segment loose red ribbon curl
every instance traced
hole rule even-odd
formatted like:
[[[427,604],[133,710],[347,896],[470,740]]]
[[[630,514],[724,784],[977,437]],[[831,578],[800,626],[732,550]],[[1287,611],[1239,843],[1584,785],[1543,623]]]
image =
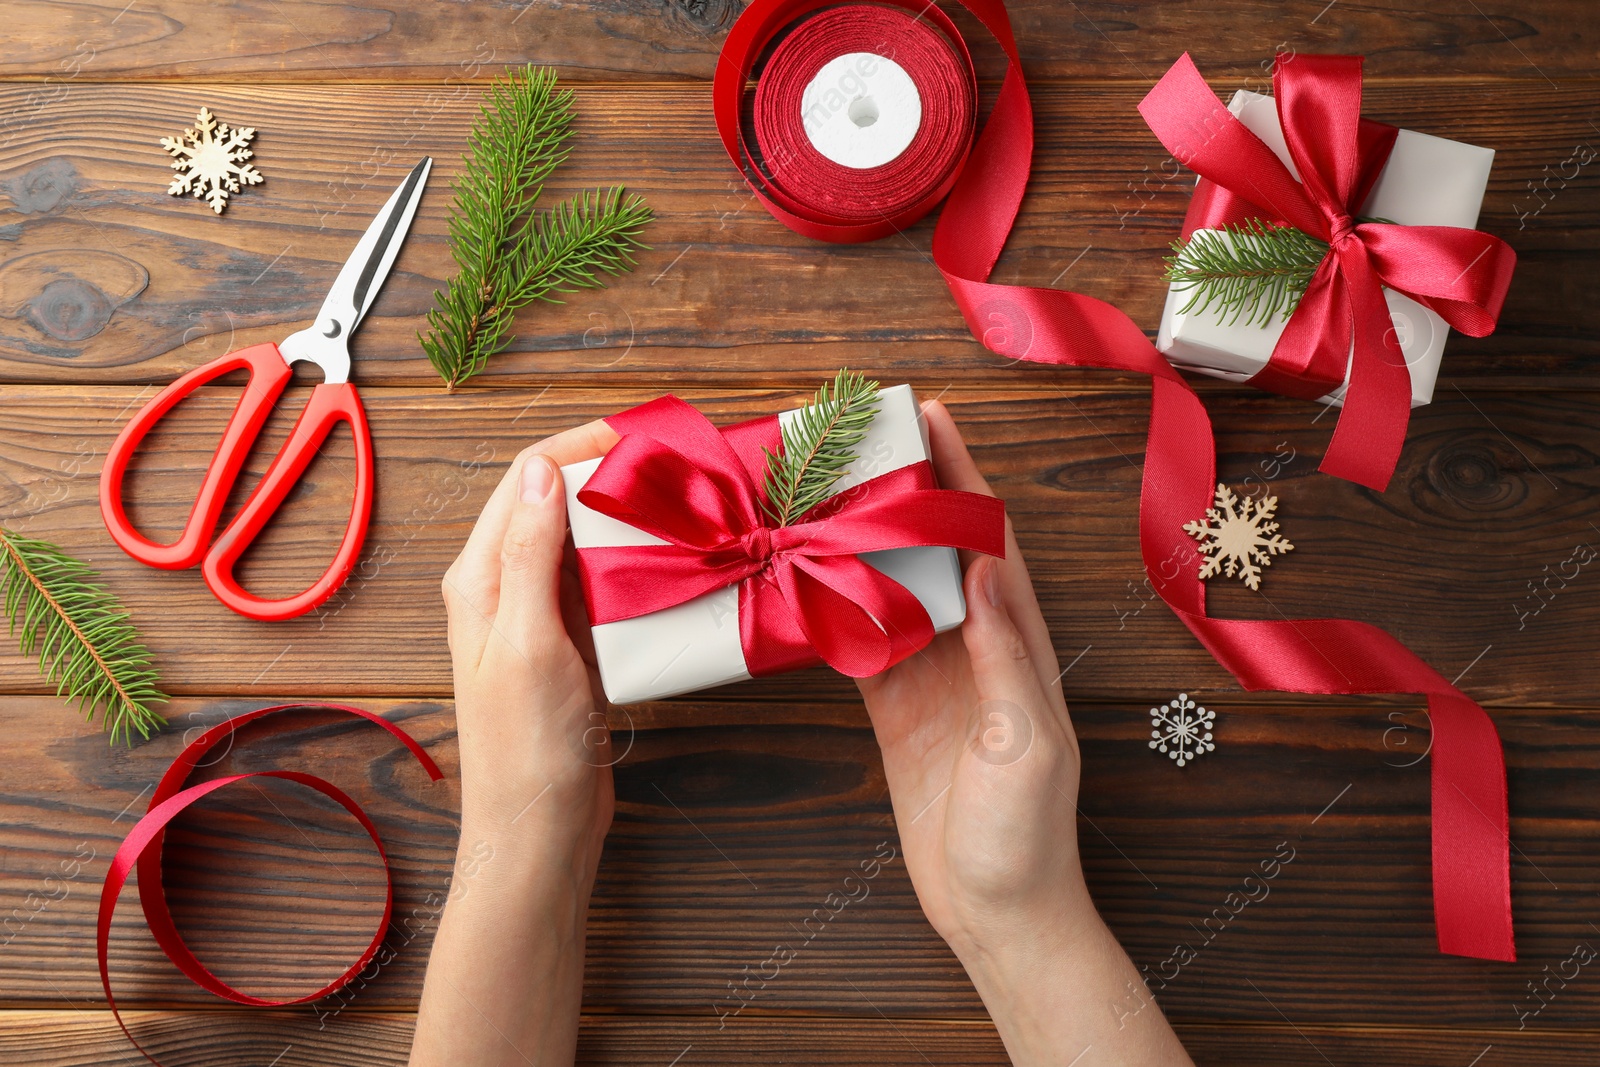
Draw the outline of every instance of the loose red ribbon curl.
[[[139,819],[112,859],[102,890],[97,927],[97,946],[100,975],[110,1009],[125,1035],[152,1064],[160,1064],[129,1032],[119,1013],[110,984],[108,962],[109,934],[118,896],[136,866],[139,873],[139,897],[150,931],[165,954],[191,981],[217,995],[243,1005],[274,1007],[312,1002],[341,988],[357,976],[375,956],[389,927],[393,903],[393,886],[384,848],[375,826],[353,799],[325,779],[301,772],[277,770],[223,776],[186,789],[183,785],[202,757],[241,726],[267,715],[290,709],[335,710],[364,718],[383,728],[406,746],[436,782],[443,774],[423,748],[404,731],[379,716],[352,706],[319,703],[278,705],[236,716],[207,731],[181,751],[158,783],[145,815]],[[259,776],[298,782],[333,799],[353,815],[373,840],[385,869],[386,893],[383,914],[372,940],[359,959],[332,983],[303,997],[282,1001],[258,998],[237,991],[212,974],[189,949],[175,925],[163,892],[161,855],[166,829],[175,817],[202,798],[229,785]]]
[[[1207,411],[1191,387],[1124,312],[1096,298],[1058,289],[997,285],[987,280],[1012,228],[1029,176],[1033,143],[1033,113],[1003,0],[960,0],[1001,45],[1009,64],[993,110],[959,172],[933,236],[933,258],[973,334],[998,355],[1048,364],[1098,367],[1152,377],[1152,407],[1140,507],[1140,547],[1147,571],[1163,600],[1245,689],[1328,694],[1421,693],[1428,699],[1434,739],[1431,751],[1434,908],[1441,951],[1508,962],[1515,959],[1510,897],[1509,834],[1503,754],[1495,728],[1483,709],[1380,628],[1346,619],[1254,621],[1211,618],[1196,567],[1175,565],[1194,556],[1182,524],[1205,513],[1216,483],[1214,438]],[[1344,306],[1359,314],[1380,277],[1394,277],[1467,333],[1491,322],[1501,299],[1483,289],[1502,285],[1511,261],[1485,238],[1441,238],[1426,228],[1335,225],[1317,205],[1349,202],[1358,190],[1348,147],[1362,138],[1343,59],[1308,65],[1312,79],[1295,85],[1289,110],[1313,192],[1275,188],[1287,172],[1275,157],[1239,179],[1269,183],[1251,201],[1325,234],[1339,247],[1318,276],[1332,294],[1318,299],[1330,319]],[[795,197],[815,184],[794,172],[807,166],[805,157],[765,161],[766,171],[749,157],[740,127],[740,103],[757,57],[774,35],[827,0],[753,0],[728,34],[712,89],[715,118],[724,146],[762,204],[792,230],[830,242],[870,240],[903,229],[934,205],[886,201],[876,223],[831,216],[824,205]],[[1192,65],[1184,58],[1144,104],[1162,126],[1175,113],[1183,131],[1216,127],[1189,155],[1221,177],[1228,146],[1252,158],[1261,156],[1214,95],[1198,109],[1180,94]],[[1399,416],[1409,397],[1406,370],[1369,346],[1356,357],[1351,392],[1366,401],[1394,381],[1393,395],[1378,395],[1364,417]],[[946,15],[918,0],[883,0],[927,19],[949,37],[964,58],[967,50]],[[1385,461],[1392,439],[1368,453],[1340,444],[1355,468]],[[1477,240],[1489,267],[1462,261],[1460,240]],[[1349,412],[1339,426],[1346,439],[1358,431]],[[1478,300],[1483,318],[1456,304]],[[1346,321],[1343,350],[1348,353],[1353,324]],[[924,96],[924,110],[949,103]],[[807,33],[808,22],[799,22],[789,36]],[[880,5],[857,5],[839,10],[876,10]],[[1304,340],[1285,352],[1307,353]],[[1334,79],[1325,90],[1318,70]],[[1311,332],[1312,316],[1297,331]]]
[[[1386,286],[1414,298],[1464,334],[1483,337],[1493,331],[1511,279],[1516,255],[1504,241],[1475,229],[1354,222],[1353,217],[1377,180],[1397,136],[1395,128],[1361,119],[1361,57],[1280,55],[1274,69],[1274,94],[1286,143],[1303,181],[1297,181],[1276,155],[1224,107],[1185,54],[1140,103],[1140,113],[1176,159],[1203,176],[1184,226],[1186,236],[1201,225],[1214,227],[1253,218],[1298,229],[1331,245],[1266,364],[1250,381],[1263,389],[1314,400],[1342,384],[1349,367],[1350,383],[1340,418],[1320,470],[1383,492],[1398,460],[1410,416],[1411,378],[1381,287]]]
[[[828,498],[788,526],[775,526],[761,508],[765,450],[782,450],[778,418],[769,416],[719,430],[694,408],[670,394],[605,420],[621,436],[577,495],[582,504],[669,542],[664,545],[579,548],[579,573],[593,624],[599,625],[659,611],[737,582],[741,644],[751,676],[771,675],[823,662],[854,678],[876,674],[924,648],[935,634],[927,611],[910,591],[856,557],[858,553],[916,546],[940,545],[1004,556],[1004,506],[996,497],[936,488],[930,464],[924,460],[876,477]]]

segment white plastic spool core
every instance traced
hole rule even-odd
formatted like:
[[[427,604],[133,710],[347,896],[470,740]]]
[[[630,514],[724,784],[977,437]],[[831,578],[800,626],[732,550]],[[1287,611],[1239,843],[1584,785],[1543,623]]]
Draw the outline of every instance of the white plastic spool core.
[[[820,154],[837,164],[854,169],[868,169],[888,163],[905,151],[917,134],[922,116],[920,95],[914,82],[902,67],[890,59],[870,53],[860,52],[841,55],[823,66],[802,93],[801,118],[807,137]]]

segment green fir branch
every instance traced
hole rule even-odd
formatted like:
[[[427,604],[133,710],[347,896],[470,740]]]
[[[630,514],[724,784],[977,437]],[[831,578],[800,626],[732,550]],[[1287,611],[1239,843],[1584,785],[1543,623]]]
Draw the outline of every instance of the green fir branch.
[[[1191,294],[1179,313],[1203,313],[1216,304],[1218,320],[1228,315],[1229,326],[1241,321],[1266,327],[1276,315],[1286,320],[1295,310],[1330,247],[1327,243],[1290,226],[1275,226],[1253,217],[1241,223],[1194,231],[1188,241],[1174,241],[1171,245],[1174,255],[1166,257],[1165,281]],[[1361,218],[1357,222],[1390,222],[1381,218]]]
[[[457,273],[427,315],[428,333],[418,337],[426,354],[450,391],[483,369],[489,358],[506,347],[515,312],[535,300],[560,302],[555,294],[604,285],[602,276],[632,270],[642,228],[654,217],[639,195],[627,195],[621,187],[583,192],[546,213],[535,210],[545,181],[568,156],[573,119],[571,90],[557,90],[554,71],[530,66],[491,83],[458,177],[449,229]]]
[[[782,527],[792,524],[823,500],[856,457],[856,452],[877,413],[879,383],[842,368],[832,383],[824,383],[807,406],[781,429],[782,454],[768,451],[763,508],[770,519]]]
[[[1257,218],[1215,229],[1196,230],[1187,241],[1172,242],[1173,255],[1166,258],[1166,280],[1190,295],[1180,313],[1203,313],[1216,304],[1219,318],[1230,315],[1229,326],[1243,318],[1246,323],[1267,326],[1276,315],[1286,319],[1292,314],[1329,248],[1328,244],[1292,227],[1267,225]]]
[[[38,658],[41,674],[57,685],[57,693],[75,700],[91,721],[99,708],[113,744],[120,737],[130,745],[133,730],[145,739],[165,721],[151,706],[168,700],[158,687],[159,677],[126,609],[101,585],[95,571],[49,542],[28,538],[0,528],[0,577],[5,615],[24,655]]]

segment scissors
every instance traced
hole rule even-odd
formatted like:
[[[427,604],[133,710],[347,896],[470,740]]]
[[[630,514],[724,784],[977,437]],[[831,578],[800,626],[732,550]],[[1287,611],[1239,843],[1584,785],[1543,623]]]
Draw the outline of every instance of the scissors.
[[[108,453],[100,485],[101,510],[110,535],[130,557],[155,568],[179,570],[201,563],[204,580],[219,601],[236,613],[263,621],[294,619],[324,602],[344,584],[364,544],[371,508],[374,478],[372,441],[362,401],[350,380],[349,340],[381,288],[409,230],[433,163],[425,157],[411,170],[368,227],[335,280],[314,324],[285,338],[280,346],[269,342],[235,351],[185,373],[156,396],[124,427]],[[355,445],[355,488],[349,523],[330,567],[309,589],[284,599],[263,599],[244,590],[233,575],[236,563],[290,493],[337,423],[350,425]],[[145,436],[181,399],[220,376],[242,368],[251,374],[205,475],[185,527],[175,542],[158,545],[133,528],[123,508],[123,482],[129,461]],[[236,517],[208,547],[222,509],[265,422],[292,377],[292,364],[299,360],[317,364],[324,372],[281,450]]]

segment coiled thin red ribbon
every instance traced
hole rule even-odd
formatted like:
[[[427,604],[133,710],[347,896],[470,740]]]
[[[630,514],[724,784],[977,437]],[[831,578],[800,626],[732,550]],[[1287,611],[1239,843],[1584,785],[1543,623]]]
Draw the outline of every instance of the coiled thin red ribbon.
[[[761,506],[765,454],[782,450],[778,419],[772,415],[719,430],[691,406],[670,394],[606,419],[620,437],[577,495],[582,504],[669,542],[663,545],[578,548],[579,573],[592,622],[597,625],[660,611],[737,582],[741,644],[751,676],[770,675],[825,662],[847,676],[864,677],[879,673],[925,647],[935,634],[927,609],[906,588],[857,558],[857,553],[915,546],[950,546],[1003,557],[1005,544],[1004,505],[996,497],[936,488],[930,464],[924,460],[881,475],[830,497],[787,526],[774,525]]]
[[[139,819],[112,859],[102,890],[97,927],[97,946],[100,975],[110,1009],[127,1038],[152,1064],[160,1064],[129,1032],[118,1011],[110,983],[108,963],[109,934],[118,897],[133,869],[138,868],[140,901],[151,933],[168,958],[193,982],[219,996],[241,1004],[271,1007],[308,1003],[335,992],[356,977],[375,956],[388,929],[393,907],[393,885],[384,848],[375,826],[352,798],[328,781],[303,772],[276,770],[223,776],[186,789],[184,783],[207,753],[241,726],[270,714],[290,709],[333,710],[359,716],[383,728],[406,746],[436,782],[443,774],[423,748],[403,730],[374,714],[346,704],[280,704],[236,716],[207,731],[181,751],[156,786],[146,814]],[[161,853],[166,828],[180,813],[204,797],[234,783],[260,776],[297,782],[330,797],[351,813],[368,833],[377,849],[385,870],[386,892],[382,917],[371,942],[357,961],[332,983],[306,996],[284,1001],[267,1000],[239,992],[216,977],[191,952],[176,927],[166,901],[162,881]]]
[[[1006,9],[1000,0],[960,0],[1001,45],[1009,62],[994,108],[950,192],[933,237],[933,258],[974,335],[999,355],[1049,364],[1097,367],[1151,376],[1152,406],[1140,506],[1140,547],[1147,572],[1166,603],[1245,689],[1327,694],[1418,693],[1427,695],[1434,738],[1431,753],[1434,910],[1441,951],[1508,962],[1515,959],[1510,896],[1509,835],[1503,755],[1496,730],[1484,710],[1382,629],[1344,618],[1255,621],[1211,618],[1196,568],[1173,565],[1194,555],[1182,524],[1205,513],[1216,483],[1214,441],[1209,417],[1198,396],[1129,317],[1104,301],[1064,290],[992,284],[987,280],[1013,225],[1028,180],[1034,139],[1031,106]],[[792,172],[804,159],[783,159],[770,177],[747,156],[740,127],[740,104],[756,58],[773,36],[824,4],[819,0],[753,0],[730,32],[716,72],[712,101],[722,142],[757,196],[779,220],[802,234],[830,241],[868,240],[902,229],[932,206],[885,202],[881,219],[870,223],[832,217],[820,206],[794,199],[809,184]],[[1144,102],[1158,127],[1203,113],[1209,138],[1182,155],[1216,164],[1224,146],[1242,144],[1237,122],[1206,89],[1209,102],[1184,100],[1186,60]],[[1424,265],[1387,263],[1423,253],[1394,227],[1364,234],[1350,251],[1344,227],[1326,230],[1342,246],[1324,284],[1356,292],[1376,270],[1427,272]],[[1335,69],[1329,97],[1320,96],[1321,64],[1310,64],[1311,78],[1295,91],[1309,123],[1346,145],[1355,134],[1348,81]],[[1305,144],[1302,152],[1337,154],[1338,181],[1317,203],[1347,202],[1354,191],[1343,149]],[[1323,226],[1301,193],[1273,189],[1255,201],[1295,209],[1308,227]],[[967,53],[946,15],[916,0],[885,0],[928,20]],[[1434,266],[1438,281],[1418,287],[1432,301],[1460,291],[1447,263]],[[1361,358],[1354,373],[1389,379],[1406,373],[1381,359]],[[1243,173],[1239,181],[1273,180],[1285,170],[1277,168]],[[924,111],[946,104],[923,93]],[[807,33],[808,22],[799,22],[789,36]]]

